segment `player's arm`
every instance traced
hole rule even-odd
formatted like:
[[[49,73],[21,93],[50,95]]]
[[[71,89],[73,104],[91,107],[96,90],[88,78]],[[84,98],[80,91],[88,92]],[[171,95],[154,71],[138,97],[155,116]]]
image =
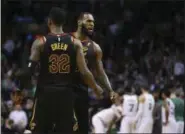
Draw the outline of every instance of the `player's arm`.
[[[110,123],[108,127],[107,134],[110,134],[111,132],[112,126],[117,122],[118,118],[117,119],[116,115]]]
[[[165,110],[165,115],[166,121],[164,125],[166,125],[168,123],[169,111],[168,104],[166,100],[164,100],[163,105],[163,106]]]
[[[114,115],[114,117],[108,126],[108,130],[107,133],[110,133],[112,126],[121,119],[122,119],[123,116],[121,112],[118,114],[117,112],[115,117]]]
[[[29,58],[29,62],[27,66],[23,69],[23,72],[19,75],[21,75],[20,88],[21,89],[22,89],[26,86],[28,86],[29,81],[30,83],[31,77],[35,72],[35,69],[38,64],[38,63],[40,59],[40,55],[41,51],[43,48],[43,44],[45,43],[44,39],[38,38],[33,42],[31,49],[31,53]]]
[[[108,77],[105,72],[104,69],[102,61],[102,51],[99,45],[95,43],[94,44],[94,48],[96,55],[96,62],[95,67],[97,74],[97,78],[101,85],[106,89],[111,92],[113,92],[113,89],[112,88],[109,80]]]
[[[144,106],[145,98],[142,94],[139,98],[139,106],[138,111],[136,115],[135,121],[139,121],[138,120],[141,116],[142,115]]]
[[[76,47],[77,55],[77,66],[79,70],[82,75],[85,82],[91,89],[93,89],[96,94],[96,95],[100,96],[100,95],[102,92],[101,86],[100,88],[95,81],[95,80],[92,74],[88,68],[86,63],[85,60],[84,56],[83,51],[82,45],[80,41],[76,39],[74,39],[74,43]]]

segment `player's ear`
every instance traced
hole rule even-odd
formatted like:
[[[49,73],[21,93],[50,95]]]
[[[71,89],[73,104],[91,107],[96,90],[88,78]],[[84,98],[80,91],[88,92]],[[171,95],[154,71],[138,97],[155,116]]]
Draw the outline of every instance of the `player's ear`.
[[[78,26],[82,26],[82,20],[78,20]]]

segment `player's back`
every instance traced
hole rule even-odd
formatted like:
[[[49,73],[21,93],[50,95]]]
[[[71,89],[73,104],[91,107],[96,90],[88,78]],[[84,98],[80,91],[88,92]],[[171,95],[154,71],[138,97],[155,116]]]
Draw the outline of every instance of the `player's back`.
[[[75,73],[76,65],[76,53],[74,44],[72,39],[70,35],[65,33],[63,34],[57,35],[53,34],[49,34],[45,37],[46,39],[43,50],[41,54],[40,66],[39,85],[40,86],[49,86],[54,87],[70,85],[76,83],[77,78]]]
[[[172,98],[172,100],[175,105],[175,117],[177,121],[183,121],[184,111],[184,101],[182,99],[178,98]]]
[[[122,114],[122,110],[121,106],[112,105],[111,107],[103,110],[97,113],[96,116],[100,118],[107,126],[109,122],[110,123],[114,117],[115,116],[119,118],[119,116],[120,118]]]
[[[137,96],[135,95],[123,95],[124,102],[123,103],[123,115],[126,116],[135,116],[137,112],[138,102]]]
[[[154,97],[149,93],[145,93],[147,94],[144,94],[145,99],[144,104],[144,108],[143,112],[142,117],[146,117],[151,118],[153,117],[153,111],[155,103]]]
[[[171,99],[169,98],[166,99],[168,106],[169,114],[169,118],[174,118],[175,120],[175,105]]]

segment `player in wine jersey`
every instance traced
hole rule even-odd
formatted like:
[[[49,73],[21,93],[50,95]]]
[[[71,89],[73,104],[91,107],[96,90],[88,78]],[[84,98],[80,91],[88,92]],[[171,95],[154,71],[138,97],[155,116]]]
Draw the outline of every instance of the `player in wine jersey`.
[[[107,89],[110,93],[112,98],[117,95],[113,92],[111,85],[107,76],[104,70],[102,60],[102,51],[99,45],[92,40],[91,41],[90,35],[91,37],[94,31],[94,18],[92,14],[90,13],[88,13],[84,12],[86,13],[81,13],[80,17],[78,19],[78,24],[77,31],[70,34],[72,35],[76,38],[80,40],[81,40],[83,46],[83,50],[88,67],[101,85],[103,89],[104,88]],[[79,132],[80,134],[84,133],[84,134],[88,133],[88,118],[85,117],[88,117],[88,94],[87,90],[88,86],[81,80],[81,82],[79,78],[79,87],[75,89],[75,93],[77,97],[76,101],[75,102],[75,109],[79,125]]]
[[[173,102],[170,98],[170,93],[169,88],[168,90],[167,88],[163,90],[162,93],[163,102],[162,113],[162,123],[163,121],[162,133],[177,133],[177,125],[175,117],[175,106]]]
[[[103,110],[97,113],[92,117],[93,133],[106,133],[110,132],[111,129],[113,124],[120,120],[122,116],[122,104],[120,100],[118,99],[115,104],[114,104],[109,108]]]
[[[153,111],[155,103],[154,97],[148,92],[148,85],[146,81],[147,80],[142,80],[139,85],[140,87],[141,93],[142,93],[139,97],[139,104],[138,111],[135,117],[134,122],[134,128],[136,129],[136,133],[152,133],[153,127]],[[136,127],[136,121],[138,124],[137,130]]]
[[[128,85],[124,90],[125,94],[122,97],[123,118],[122,119],[119,133],[133,133],[136,131],[133,128],[133,124],[135,116],[136,116],[138,105],[138,100],[137,96],[133,93],[131,85]]]
[[[79,78],[76,74],[76,68],[78,67],[80,73],[84,79],[87,85],[93,89],[98,96],[102,89],[96,84],[96,83],[92,74],[87,67],[85,61],[81,42],[79,40],[75,39],[69,34],[63,33],[62,26],[64,22],[65,18],[65,13],[62,9],[58,8],[52,8],[49,14],[48,23],[49,28],[51,33],[35,40],[32,46],[31,51],[30,59],[28,66],[25,70],[25,75],[31,77],[37,64],[40,63],[40,73],[39,75],[33,110],[30,126],[33,132],[37,134],[45,134],[50,132],[53,133],[55,132],[60,133],[72,133],[73,129],[73,90],[75,87]]]

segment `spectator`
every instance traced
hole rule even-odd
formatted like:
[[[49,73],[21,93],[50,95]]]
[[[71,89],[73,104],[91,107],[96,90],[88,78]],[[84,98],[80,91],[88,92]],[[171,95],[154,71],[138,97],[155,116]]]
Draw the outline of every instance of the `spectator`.
[[[22,106],[20,104],[16,104],[14,107],[14,110],[10,112],[9,119],[10,120],[14,121],[13,122],[13,127],[16,131],[20,132],[24,132],[27,125],[28,121],[26,114],[22,109]]]

